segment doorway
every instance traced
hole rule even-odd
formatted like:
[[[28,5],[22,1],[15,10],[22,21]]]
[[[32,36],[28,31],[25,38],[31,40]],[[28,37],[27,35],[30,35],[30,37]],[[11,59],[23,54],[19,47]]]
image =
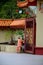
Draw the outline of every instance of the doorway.
[[[25,32],[25,41],[26,39],[25,44],[25,51],[26,53],[30,53],[34,54],[35,52],[36,39],[36,22],[35,18],[28,18],[30,19],[26,19],[26,23]]]

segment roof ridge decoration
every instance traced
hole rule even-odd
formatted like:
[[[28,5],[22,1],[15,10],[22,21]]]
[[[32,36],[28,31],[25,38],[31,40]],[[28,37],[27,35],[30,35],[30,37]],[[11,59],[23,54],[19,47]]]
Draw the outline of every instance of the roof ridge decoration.
[[[17,0],[17,6],[20,7],[24,7],[28,5],[28,0],[24,0],[24,1]]]
[[[36,1],[34,0],[25,0],[23,1],[17,0],[17,6],[20,7],[24,7],[28,6],[29,1],[30,3]]]

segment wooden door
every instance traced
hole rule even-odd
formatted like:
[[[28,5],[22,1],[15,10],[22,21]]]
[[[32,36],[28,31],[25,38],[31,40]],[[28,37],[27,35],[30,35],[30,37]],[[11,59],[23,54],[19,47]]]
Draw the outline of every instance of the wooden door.
[[[25,47],[25,51],[29,53],[34,53],[35,51],[34,52],[35,48],[36,38],[36,22],[34,18],[30,18],[26,20],[26,40]]]

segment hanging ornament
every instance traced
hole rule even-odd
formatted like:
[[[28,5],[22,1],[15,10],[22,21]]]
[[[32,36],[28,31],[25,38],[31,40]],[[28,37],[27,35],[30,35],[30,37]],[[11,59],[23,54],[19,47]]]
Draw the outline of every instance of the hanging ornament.
[[[22,12],[22,10],[19,10],[19,14],[23,13]]]
[[[17,6],[19,7],[23,7],[27,6],[28,2],[28,0],[24,0],[26,1],[17,1]]]

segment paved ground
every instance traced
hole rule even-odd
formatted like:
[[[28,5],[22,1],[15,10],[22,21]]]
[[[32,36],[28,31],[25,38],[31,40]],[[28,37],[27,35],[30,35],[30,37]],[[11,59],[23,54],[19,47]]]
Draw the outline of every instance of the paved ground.
[[[36,55],[28,54],[16,53],[8,53],[0,52],[0,65],[43,65],[43,55]]]

